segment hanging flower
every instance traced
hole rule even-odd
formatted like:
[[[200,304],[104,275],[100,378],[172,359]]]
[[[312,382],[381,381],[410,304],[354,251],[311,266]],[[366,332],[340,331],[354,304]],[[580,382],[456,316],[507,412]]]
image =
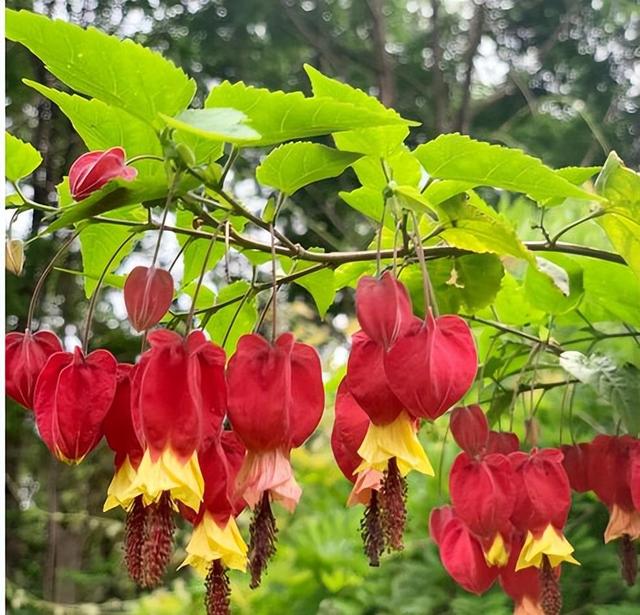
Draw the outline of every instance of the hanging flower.
[[[129,320],[134,329],[140,332],[145,331],[159,323],[170,308],[173,298],[173,280],[169,272],[161,268],[137,266],[127,276],[124,287],[124,298]]]
[[[371,566],[378,566],[380,557],[384,550],[384,532],[380,515],[379,492],[383,476],[382,472],[371,468],[359,473],[355,472],[363,461],[358,452],[370,425],[370,418],[357,403],[349,391],[346,380],[344,378],[339,385],[335,403],[335,418],[331,439],[332,450],[337,463],[346,478],[354,484],[347,505],[352,506],[358,503],[365,505],[365,510],[361,523],[361,534],[365,551]]]
[[[115,395],[117,362],[110,352],[100,349],[85,356],[79,347],[73,352],[58,352],[51,355],[40,372],[34,392],[33,403],[37,426],[40,436],[51,452],[60,460],[72,464],[80,463],[97,445],[103,434],[102,425]]]
[[[254,511],[249,549],[249,566],[252,576],[251,587],[258,586],[265,566],[275,550],[275,519],[271,511],[270,500],[279,501],[290,513],[294,510],[302,493],[293,476],[289,458],[291,449],[301,446],[315,429],[320,420],[324,406],[324,394],[320,361],[317,352],[310,346],[295,342],[291,333],[283,333],[272,345],[257,333],[240,337],[236,352],[230,359],[227,370],[229,417],[233,429],[248,450],[237,478],[237,492]]]
[[[511,520],[514,526],[526,536],[516,566],[516,570],[534,566],[541,569],[547,564],[554,568],[564,561],[579,564],[572,556],[573,548],[564,536],[563,529],[566,522],[571,502],[569,482],[562,464],[563,453],[556,449],[534,449],[530,455],[520,452],[512,453],[509,457],[516,475],[516,502]]]
[[[461,399],[473,383],[477,370],[477,354],[472,334],[466,322],[457,316],[443,316],[435,319],[430,310],[424,322],[414,322],[408,332],[396,341],[384,358],[384,367],[390,388],[404,406],[414,417],[435,420]]]
[[[29,410],[33,410],[33,397],[37,379],[48,358],[53,354],[63,350],[61,343],[56,335],[48,331],[41,331],[33,333],[27,330],[23,333],[19,332],[12,332],[7,334],[5,340],[5,386],[7,395]]]
[[[245,447],[232,431],[223,431],[220,438],[210,438],[208,446],[201,450],[198,457],[205,483],[204,499],[199,511],[194,515],[190,509],[183,509],[183,513],[194,525],[193,534],[186,548],[187,556],[182,566],[191,565],[206,579],[205,584],[206,588],[205,603],[208,615],[219,615],[229,613],[229,600],[230,590],[226,570],[230,568],[245,571],[247,561],[247,547],[242,538],[234,518],[245,508],[245,502],[240,498],[234,498],[234,483],[245,456]]]
[[[413,317],[411,301],[405,286],[401,283],[389,272],[385,272],[379,279],[368,276],[361,277],[356,288],[356,314],[361,327],[365,334],[377,344],[386,350],[404,333],[411,324]]]
[[[431,537],[439,548],[440,556],[443,566],[454,580],[467,591],[479,595],[487,591],[492,585],[500,573],[498,568],[487,564],[481,545],[458,517],[451,507],[445,506],[431,510],[429,521],[429,529]]]
[[[450,418],[450,429],[453,437],[456,442],[465,452],[474,457],[483,455],[485,453],[487,444],[489,437],[489,426],[486,416],[482,410],[478,405],[473,405],[469,406],[455,408],[452,412]]]
[[[116,179],[133,180],[137,175],[137,170],[125,164],[126,155],[124,149],[120,147],[114,147],[104,151],[94,151],[83,154],[71,165],[69,172],[69,183],[71,194],[75,201],[83,200],[112,180]]]

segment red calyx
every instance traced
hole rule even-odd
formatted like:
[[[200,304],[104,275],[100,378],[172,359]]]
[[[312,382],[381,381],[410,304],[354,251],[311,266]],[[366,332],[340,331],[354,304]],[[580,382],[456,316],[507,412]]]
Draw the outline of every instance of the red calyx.
[[[124,287],[124,298],[129,320],[134,329],[140,332],[147,330],[160,322],[169,309],[173,299],[173,279],[168,271],[153,267],[137,266],[127,276]]]
[[[368,337],[385,349],[389,348],[398,338],[405,333],[413,319],[411,302],[406,287],[401,283],[389,272],[385,272],[380,279],[368,276],[360,278],[356,291],[356,314],[361,327]]]
[[[102,425],[115,396],[117,361],[107,350],[96,350],[85,357],[80,349],[76,348],[75,353],[59,352],[50,356],[41,372],[36,385],[34,396],[34,408],[38,430],[42,439],[53,454],[60,459],[70,462],[78,462],[97,445],[103,434]]]
[[[459,446],[471,456],[481,455],[485,451],[489,435],[489,427],[487,419],[481,408],[477,405],[465,407],[459,407],[454,409],[451,414],[450,421],[450,428],[454,439]]]
[[[61,342],[56,335],[48,331],[39,331],[34,334],[26,330],[24,333],[18,332],[7,333],[5,340],[5,382],[7,395],[26,408],[33,409],[33,397],[37,379],[48,358],[53,354],[63,350]]]
[[[415,323],[405,335],[397,340],[384,358],[384,368],[390,388],[406,408],[414,417],[435,420],[461,399],[473,383],[477,370],[477,354],[472,334],[465,321],[456,316],[445,316],[435,319],[429,311],[426,320],[422,323]]]
[[[133,180],[137,175],[137,170],[125,164],[126,155],[124,149],[120,147],[114,147],[104,151],[94,151],[83,154],[71,165],[69,172],[69,183],[71,194],[76,202],[82,200],[101,188],[113,179],[123,179],[129,181]]]

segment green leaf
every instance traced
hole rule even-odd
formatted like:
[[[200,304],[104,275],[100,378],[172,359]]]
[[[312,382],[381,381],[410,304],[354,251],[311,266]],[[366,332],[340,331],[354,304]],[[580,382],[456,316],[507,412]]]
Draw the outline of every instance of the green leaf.
[[[397,184],[408,185],[414,187],[418,185],[422,176],[422,170],[420,164],[405,147],[398,149],[383,160],[390,177],[388,181],[379,156],[366,156],[357,161],[353,167],[360,182],[364,186],[381,190],[386,188],[390,179]]]
[[[286,93],[248,86],[241,82],[233,84],[225,81],[211,91],[205,103],[205,108],[233,108],[245,113],[249,119],[249,125],[261,135],[260,139],[247,144],[258,146],[270,145],[293,139],[300,139],[354,129],[388,125],[406,125],[407,121],[397,118],[359,108],[354,104],[338,102],[329,98],[305,98],[301,92]]]
[[[159,114],[167,125],[209,140],[227,142],[237,144],[245,144],[260,140],[260,134],[247,125],[248,118],[244,113],[232,108],[210,108],[208,109],[192,109],[185,111],[175,118],[163,114]]]
[[[473,254],[459,257],[434,260],[428,264],[429,275],[439,308],[441,313],[456,313],[463,312],[472,314],[492,303],[500,289],[504,271],[501,261],[497,256],[490,254]],[[403,270],[401,278],[408,286],[416,312],[424,314],[422,282],[422,273],[419,266],[413,265]]]
[[[42,162],[42,157],[36,149],[28,143],[26,143],[16,137],[5,131],[5,177],[12,182],[17,182],[21,179],[31,174]]]
[[[548,258],[536,257],[536,267],[530,265],[527,270],[524,286],[528,301],[535,307],[549,314],[559,315],[572,311],[579,305],[584,295],[583,271],[579,264],[571,258],[564,255],[549,255]]]
[[[317,307],[319,313],[323,318],[333,301],[336,291],[334,270],[325,268],[320,270],[298,278],[292,282],[308,291],[312,297]],[[296,261],[287,257],[280,257],[279,261],[287,274],[298,273],[315,265],[307,262]],[[322,252],[322,250],[311,248],[310,251]]]
[[[406,126],[386,126],[346,132],[334,135],[334,139],[338,148],[342,150],[360,152],[378,158],[382,157],[386,158],[393,153],[409,134],[408,125],[419,125],[419,122],[407,122]],[[328,97],[340,102],[349,103],[363,109],[386,115],[391,118],[402,118],[395,110],[387,108],[377,99],[356,88],[326,76],[312,66],[305,63],[304,67],[311,83],[314,97]]]
[[[582,190],[544,164],[538,159],[530,156],[521,151],[474,140],[469,137],[455,133],[441,136],[415,149],[415,155],[430,175],[436,178],[462,181],[525,193],[538,202],[555,197],[571,197],[590,200],[599,200],[598,196]]]
[[[80,242],[84,276],[84,287],[87,298],[91,297],[97,285],[97,281],[114,253],[131,232],[130,228],[104,223],[89,223],[82,230],[79,237]],[[117,218],[144,223],[146,217],[144,211],[138,207],[119,209]],[[130,241],[118,254],[115,260],[111,263],[108,273],[115,271],[125,256],[129,254],[136,243]]]
[[[192,100],[196,87],[195,82],[187,77],[183,71],[160,55],[129,40],[122,41],[92,28],[84,29],[69,23],[26,11],[6,10],[6,38],[22,44],[43,61],[48,70],[64,83],[76,91],[101,100],[111,105],[122,108],[146,122],[152,123],[159,112],[172,116],[186,108]]]
[[[556,174],[573,184],[580,186],[586,182],[600,171],[602,167],[596,166],[589,167],[565,167],[555,170]]]
[[[339,265],[334,271],[334,283],[336,292],[337,291],[347,286],[356,288],[355,287],[360,277],[367,275],[373,275],[375,272],[375,265],[376,264],[364,261],[358,262],[357,261]]]
[[[434,210],[430,203],[422,194],[418,189],[412,186],[401,186],[403,185],[394,187],[393,194],[397,202],[401,208],[411,210],[418,214],[432,214]]]
[[[465,181],[443,180],[437,180],[431,182],[423,192],[423,196],[433,205],[437,205],[459,194],[464,193],[471,189],[475,188],[477,184]]]
[[[295,142],[282,145],[271,151],[256,170],[256,176],[259,182],[277,189],[288,195],[292,195],[299,189],[309,184],[325,179],[336,177],[362,156],[349,152],[344,152],[319,144],[307,142]]]
[[[229,356],[235,350],[238,340],[242,335],[250,333],[253,329],[258,317],[257,311],[254,304],[254,300],[250,298],[241,305],[241,300],[217,310],[205,328],[215,343],[222,345],[225,337],[229,331],[226,342],[223,346]],[[250,288],[250,284],[245,281],[236,281],[220,290],[216,304],[220,304],[233,299],[244,296]]]
[[[455,197],[435,207],[439,214],[441,224],[445,225],[445,230],[440,233],[440,237],[452,246],[478,253],[488,252],[500,255],[509,255],[524,259],[533,264],[535,262],[533,255],[520,240],[512,226],[502,215],[497,213],[478,196],[473,192],[469,192],[467,196],[461,196]]]
[[[636,367],[629,364],[619,368],[609,357],[595,354],[587,356],[577,351],[565,351],[560,356],[560,365],[571,375],[583,383],[590,385],[598,394],[602,398],[611,404],[620,414],[627,430],[632,435],[637,435],[640,430],[640,412],[638,408],[638,400],[640,396],[640,370]]]
[[[511,274],[505,274],[502,280],[501,288],[496,297],[494,303],[494,307],[499,321],[506,324],[519,325],[541,322],[546,317],[545,312],[536,308],[529,302],[523,286]],[[488,311],[486,316],[491,319],[496,317]]]
[[[350,192],[340,191],[338,196],[345,201],[349,206],[370,218],[379,224],[383,214],[384,206],[384,199],[381,191],[366,187],[362,187]],[[390,221],[391,227],[393,229],[393,221]]]
[[[604,205],[606,214],[596,219],[599,225],[603,228],[612,244],[625,260],[640,280],[640,175],[624,166],[622,162],[615,152],[611,152],[607,159],[603,168],[596,181],[596,188],[599,194],[607,198],[609,202]]]

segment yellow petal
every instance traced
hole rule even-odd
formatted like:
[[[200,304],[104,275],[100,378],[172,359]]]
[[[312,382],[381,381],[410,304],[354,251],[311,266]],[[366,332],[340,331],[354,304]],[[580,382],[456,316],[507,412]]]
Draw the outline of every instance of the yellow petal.
[[[488,565],[502,567],[508,563],[509,557],[504,541],[500,533],[497,533],[488,551],[484,552],[485,559]]]
[[[135,495],[142,495],[144,504],[148,505],[159,500],[163,492],[168,491],[173,501],[180,501],[197,512],[203,499],[204,487],[204,482],[198,462],[196,451],[185,464],[168,448],[161,455],[154,463],[151,458],[149,451],[145,451],[143,458],[137,470],[135,479],[132,486],[132,490]]]
[[[430,476],[434,476],[434,471],[428,458],[418,439],[414,423],[406,412],[402,412],[392,423],[382,426],[370,424],[364,439],[357,452],[363,460],[356,470],[356,474],[371,468],[381,472],[385,471],[389,460],[395,457],[400,471],[403,476],[413,469]]]
[[[533,566],[541,569],[544,554],[548,557],[550,565],[554,568],[563,562],[580,565],[572,556],[574,549],[562,533],[549,524],[545,529],[541,536],[537,538],[529,531],[519,556],[516,566],[516,571]]]
[[[225,526],[221,527],[208,512],[194,529],[192,536],[186,548],[187,556],[180,567],[189,565],[196,569],[202,576],[206,576],[212,561],[220,559],[229,568],[245,571],[247,560],[247,547],[240,533],[234,518],[230,517]]]
[[[117,470],[107,490],[107,498],[103,507],[104,512],[119,506],[128,511],[137,495],[133,485],[136,475],[136,471],[131,464],[128,455],[124,462]]]

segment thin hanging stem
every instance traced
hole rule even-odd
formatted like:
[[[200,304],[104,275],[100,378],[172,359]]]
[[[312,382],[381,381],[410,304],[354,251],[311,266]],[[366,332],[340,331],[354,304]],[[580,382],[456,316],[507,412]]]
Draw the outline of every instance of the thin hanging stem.
[[[227,284],[230,284],[230,262],[229,258],[230,242],[230,222],[227,220],[225,224],[225,238],[224,236],[225,243],[225,253],[224,257],[225,265],[225,279]]]
[[[425,308],[425,320],[430,308],[434,317],[438,317],[439,313],[436,303],[434,293],[431,284],[426,264],[424,250],[419,232],[419,227],[417,217],[414,212],[411,212],[412,219],[414,227],[414,246],[417,254],[423,277],[423,292]]]
[[[198,296],[208,264],[213,247],[216,242],[221,223],[218,227],[213,235],[211,240],[209,243],[202,267],[194,293],[192,301],[186,322],[186,334],[188,335],[192,328],[195,309]]]
[[[379,277],[381,270],[381,260],[382,238],[384,226],[384,222],[386,213],[386,200],[385,198],[383,205],[381,218],[379,227],[378,232],[376,250],[376,276]],[[395,252],[395,237],[394,239],[394,254]]]
[[[173,178],[168,191],[161,221],[156,244],[152,260],[151,267],[155,266],[159,252],[161,241],[165,227],[168,213],[174,197],[180,175],[176,173]]]
[[[397,277],[397,269],[398,247],[398,239],[400,234],[402,222],[401,219],[398,219],[396,225],[394,233],[393,248],[393,273],[394,277]]]
[[[134,238],[134,234],[130,234],[120,244],[112,255],[102,271],[90,300],[85,325],[83,337],[83,352],[87,355],[89,341],[90,331],[98,295],[99,295],[103,282],[117,256],[126,245]]]
[[[29,307],[26,326],[26,330],[30,331],[34,313],[37,302],[42,289],[47,277],[54,267],[57,260],[67,249],[78,236],[80,234],[80,230],[78,230],[69,238],[65,241],[50,261],[38,280],[31,299]]]
[[[192,242],[195,241],[195,237],[189,237],[181,247],[168,269],[170,273],[174,267],[181,256]]]
[[[272,321],[271,340],[273,344],[276,338],[277,330],[277,298],[276,296],[278,287],[277,280],[277,265],[275,247],[275,237],[273,224],[270,225],[271,239],[272,274],[272,281],[273,285],[272,290]]]
[[[248,299],[254,291],[254,285],[256,281],[257,272],[257,268],[253,267],[252,281],[250,286],[244,294],[241,299],[233,315],[225,333],[221,346],[224,348],[234,324],[242,309]]]
[[[442,482],[444,465],[444,461],[447,439],[450,432],[450,426],[448,425],[443,439],[439,458],[438,469],[438,495],[442,497]]]

